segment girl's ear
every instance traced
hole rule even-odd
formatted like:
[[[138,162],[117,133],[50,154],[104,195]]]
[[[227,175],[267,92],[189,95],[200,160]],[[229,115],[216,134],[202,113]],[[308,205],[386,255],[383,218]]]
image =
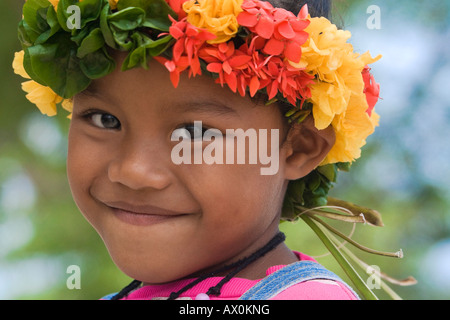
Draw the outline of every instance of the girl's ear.
[[[301,123],[292,125],[288,133],[283,147],[286,151],[285,156],[285,178],[288,180],[295,180],[304,177],[317,167],[324,159],[334,144],[335,142],[335,134],[333,129],[331,126],[323,130],[319,130],[315,128],[313,118],[310,116]]]

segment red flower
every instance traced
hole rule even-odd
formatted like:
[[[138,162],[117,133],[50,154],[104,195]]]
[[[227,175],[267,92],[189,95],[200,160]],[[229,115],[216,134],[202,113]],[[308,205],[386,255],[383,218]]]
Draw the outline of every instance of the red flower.
[[[239,91],[241,95],[245,95],[245,89],[243,92],[241,88],[245,87],[245,76],[241,71],[248,68],[248,64],[251,60],[253,58],[240,50],[236,50],[233,41],[218,44],[219,45],[207,45],[199,50],[199,57],[207,63],[208,63],[206,68],[209,72],[216,73],[220,76],[216,81],[222,85],[226,83],[234,93],[237,91],[239,86]]]
[[[244,97],[248,89],[250,96],[254,96],[257,91],[266,88],[269,100],[276,96],[280,92],[291,103],[295,105],[297,100],[304,100],[310,97],[309,85],[313,83],[313,77],[304,72],[292,67],[288,62],[277,56],[268,56],[260,52],[261,47],[266,42],[262,38],[255,36],[249,44],[244,44],[236,50],[233,42],[223,43],[216,45],[207,45],[199,50],[199,57],[207,63],[207,70],[213,73],[217,73],[219,78],[215,81],[223,85],[225,82],[230,88],[234,92],[238,91]]]
[[[239,14],[237,18],[238,23],[242,26],[246,27],[252,32],[257,34],[263,38],[268,39],[272,36],[274,29],[273,17],[272,12],[274,9],[272,5],[268,2],[255,0],[248,0],[243,3],[241,7],[244,11]]]
[[[379,84],[375,82],[374,77],[370,72],[371,69],[367,66],[366,65],[362,72],[362,76],[364,81],[365,86],[364,91],[368,105],[368,109],[365,111],[367,112],[370,117],[371,115],[372,111],[379,98],[380,89],[380,85]]]
[[[178,20],[181,20],[186,17],[186,14],[182,7],[183,3],[187,1],[188,0],[165,0],[178,16]]]
[[[269,100],[273,98],[279,93],[293,105],[299,100],[303,101],[311,96],[309,85],[313,83],[312,76],[290,65],[288,60],[293,61],[299,61],[301,56],[301,45],[306,41],[308,34],[302,30],[310,23],[305,19],[307,15],[307,6],[303,7],[298,16],[283,9],[274,9],[270,3],[256,0],[247,0],[242,4],[243,11],[238,17],[238,22],[249,29],[253,33],[244,44],[237,49],[233,41],[224,42],[219,44],[210,44],[206,42],[216,36],[188,23],[185,18],[177,22],[172,18],[173,23],[168,32],[176,41],[173,47],[172,61],[161,57],[156,58],[170,71],[171,82],[177,87],[180,73],[189,69],[189,76],[201,74],[200,59],[205,62],[207,71],[218,75],[216,82],[222,85],[226,84],[234,92],[239,92],[241,96],[245,96],[248,91],[252,97],[260,90],[266,89]]]
[[[205,43],[208,40],[214,39],[216,36],[208,31],[198,28],[188,23],[185,18],[180,21],[175,20],[169,16],[173,23],[169,30],[170,34],[176,41],[172,49],[172,60],[161,58],[157,60],[164,64],[170,72],[171,79],[174,87],[177,87],[179,80],[179,73],[189,67],[189,76],[194,76],[202,73],[198,56],[198,51]]]
[[[307,12],[307,5],[303,7],[298,16],[295,16],[292,12],[279,8],[274,8],[270,3],[256,0],[246,0],[242,6],[243,11],[238,15],[237,20],[240,25],[246,27],[250,31],[267,40],[262,52],[271,55],[282,55],[289,60],[296,62],[300,61],[301,55],[301,45],[307,40],[309,35],[304,30],[310,23],[306,20]]]
[[[163,57],[159,56],[156,56],[153,58],[162,64],[167,68],[170,73],[170,78],[172,83],[175,88],[178,86],[180,73],[185,70],[189,67],[188,59],[184,56],[179,59],[176,64],[173,60],[169,60]]]
[[[313,77],[304,72],[292,67],[290,64],[277,57],[273,57],[267,64],[265,71],[271,79],[270,83],[267,87],[267,93],[270,101],[279,91],[292,105],[296,105],[296,101],[298,100],[304,101],[311,96],[309,85],[314,83],[313,81]]]
[[[269,100],[273,98],[280,92],[291,103],[295,105],[297,99],[304,100],[310,97],[310,92],[309,85],[313,83],[313,77],[304,72],[293,67],[280,56],[268,56],[262,53],[261,50],[265,43],[264,39],[257,36],[251,40],[250,45],[245,44],[240,47],[241,51],[245,52],[252,57],[252,61],[248,64],[248,68],[242,71],[247,75],[248,83],[251,95],[254,95],[255,90],[260,90],[266,88],[267,94]]]

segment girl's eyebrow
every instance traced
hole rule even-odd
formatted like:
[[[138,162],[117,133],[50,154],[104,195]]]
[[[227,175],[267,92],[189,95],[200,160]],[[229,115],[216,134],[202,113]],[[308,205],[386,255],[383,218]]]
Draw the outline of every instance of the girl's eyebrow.
[[[233,109],[220,101],[212,98],[202,100],[198,99],[190,101],[184,101],[176,103],[171,106],[172,111],[177,113],[188,112],[208,114],[221,115],[238,115],[237,110]],[[108,96],[103,95],[95,86],[91,85],[88,88],[81,92],[81,94],[91,97],[97,98],[102,100],[104,99],[108,99]],[[164,111],[164,107],[163,107],[161,111]]]
[[[111,104],[115,104],[116,101],[115,101],[114,97],[106,92],[107,93],[101,91],[103,90],[98,90],[98,87],[92,84],[90,86],[81,92],[79,93],[82,95],[86,97],[94,98],[103,101],[105,101]]]
[[[203,100],[185,101],[174,106],[174,111],[183,112],[187,112],[206,113],[218,115],[238,115],[238,111],[216,100],[212,99]]]
[[[85,95],[91,97],[99,98],[100,99],[105,98],[105,97],[96,87],[91,84],[90,86],[81,92],[80,93],[80,94]]]

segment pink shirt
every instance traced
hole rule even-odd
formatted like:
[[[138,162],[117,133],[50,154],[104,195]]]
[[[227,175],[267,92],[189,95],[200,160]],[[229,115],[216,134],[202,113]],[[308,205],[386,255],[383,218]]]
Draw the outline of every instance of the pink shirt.
[[[270,300],[357,300],[353,293],[342,283],[330,280],[311,280],[296,284],[281,292]],[[167,299],[171,293],[179,290],[195,279],[182,279],[170,283],[158,285],[148,285],[138,289],[129,294],[124,300],[154,300]],[[223,286],[219,296],[211,296],[210,300],[237,300],[244,293],[259,281],[240,278],[232,278],[232,279]],[[195,299],[198,294],[207,292],[209,288],[216,285],[224,277],[212,277],[206,279],[180,295],[179,299]],[[271,266],[266,271],[266,276],[284,267],[284,265]],[[316,261],[312,258],[299,252],[294,252],[300,260],[305,260]]]

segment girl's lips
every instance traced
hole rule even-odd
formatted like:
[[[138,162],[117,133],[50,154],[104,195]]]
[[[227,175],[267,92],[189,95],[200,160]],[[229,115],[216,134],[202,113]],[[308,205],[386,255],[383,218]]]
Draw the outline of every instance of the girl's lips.
[[[168,215],[141,213],[132,212],[117,208],[111,208],[115,216],[120,220],[126,223],[134,225],[141,225],[146,226],[164,222],[183,216],[186,214]]]
[[[105,202],[105,205],[109,207],[113,212],[116,217],[122,221],[134,225],[151,225],[167,221],[183,216],[187,215],[186,213],[182,213],[175,211],[165,209],[158,207],[147,205],[135,205],[123,202]]]

